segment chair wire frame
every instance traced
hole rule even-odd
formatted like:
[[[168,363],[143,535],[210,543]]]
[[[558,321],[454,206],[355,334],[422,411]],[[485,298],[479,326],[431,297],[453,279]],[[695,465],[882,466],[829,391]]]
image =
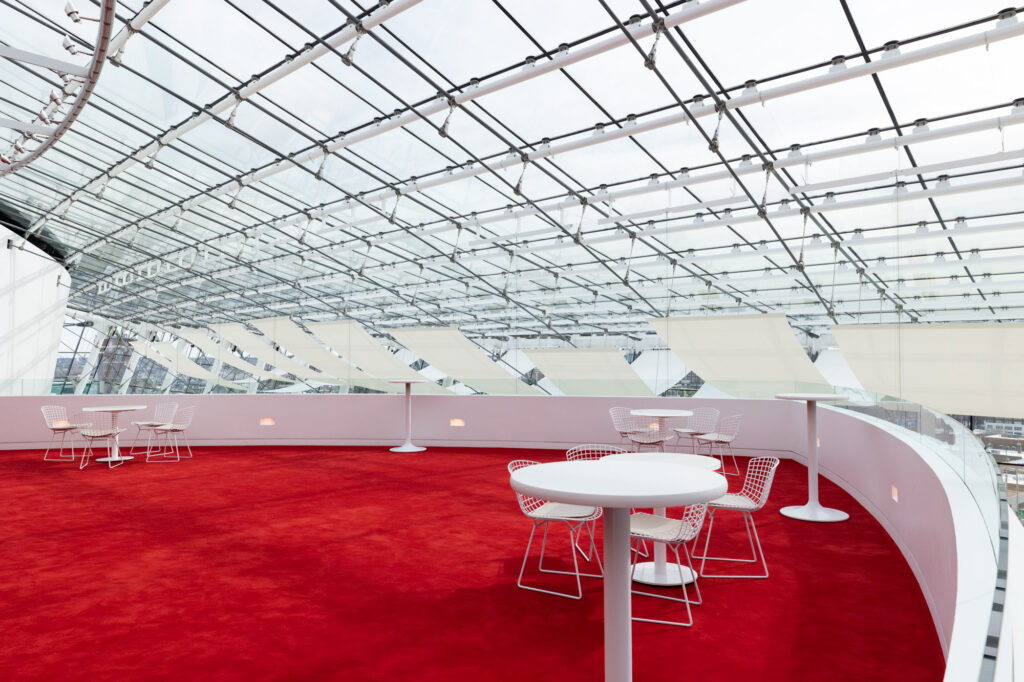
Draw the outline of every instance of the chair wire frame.
[[[75,458],[74,445],[74,436],[80,429],[90,427],[92,423],[73,423],[69,420],[66,408],[58,405],[41,406],[41,411],[47,426],[51,431],[51,438],[44,455],[44,461],[56,461],[73,462]],[[50,452],[58,435],[60,435],[60,447],[58,452],[54,457],[50,457]],[[70,438],[68,446],[70,450],[70,455],[64,456],[65,442]],[[83,463],[80,468],[84,467]]]
[[[617,446],[601,444],[582,444],[570,448],[566,453],[566,457],[567,461],[591,461],[598,460],[606,456],[626,453],[629,451],[624,448]],[[589,526],[588,531],[591,537],[594,537],[596,523],[595,519],[588,522]],[[589,549],[585,551],[577,546],[577,548],[588,562],[591,560],[591,553]]]
[[[738,476],[740,473],[737,461],[732,447],[732,443],[738,434],[743,418],[742,413],[722,418],[713,432],[693,436],[698,443],[708,446],[708,456],[714,456],[716,448],[718,456],[722,463],[721,474]],[[726,447],[732,459],[734,470],[730,472],[726,470],[725,465]]]
[[[673,429],[676,436],[676,445],[678,449],[683,438],[688,438],[690,442],[690,449],[693,454],[698,454],[696,436],[714,433],[717,429],[720,411],[714,408],[694,408],[692,416],[688,418],[686,426]]]
[[[195,406],[188,406],[176,412],[174,418],[174,422],[161,425],[153,428],[156,439],[155,451],[147,452],[146,462],[177,462],[184,458],[192,458],[192,453],[188,439],[185,432],[190,425],[194,414]],[[188,455],[181,455],[178,440],[179,433],[187,448]],[[160,437],[164,439],[165,449],[160,448]]]
[[[633,432],[640,428],[636,420],[636,417],[630,414],[631,408],[625,407],[611,407],[609,411],[613,426],[623,440],[629,442],[629,435]]]
[[[779,459],[774,457],[757,457],[749,462],[743,486],[739,493],[727,494],[708,503],[709,510],[707,531],[702,555],[694,557],[701,559],[700,572],[701,577],[718,578],[739,578],[762,579],[769,577],[767,565],[754,521],[753,513],[763,508],[768,498],[775,473],[779,464]],[[751,558],[710,556],[708,552],[716,511],[729,510],[738,511],[742,514],[751,552]],[[760,574],[743,575],[706,573],[705,561],[722,561],[740,563],[756,563],[759,559],[763,570]]]
[[[583,460],[598,460],[609,455],[621,454],[629,452],[625,448],[613,445],[597,444],[582,444],[570,448],[566,453],[566,459],[570,461]]]
[[[81,435],[85,438],[87,445],[83,452],[80,468],[85,468],[90,457],[94,456],[93,443],[98,440],[106,440],[108,453],[112,453],[112,444],[115,437],[126,429],[122,427],[113,428],[113,418],[111,413],[105,412],[98,412],[93,418],[98,422],[80,431]],[[108,468],[114,468],[121,466],[126,460],[108,461]]]
[[[664,543],[674,551],[683,597],[681,598],[635,589],[631,590],[632,594],[643,595],[685,604],[687,617],[685,621],[673,621],[632,616],[632,620],[636,621],[684,627],[690,627],[693,623],[692,605],[699,605],[703,604],[698,579],[698,573],[694,570],[690,552],[686,543],[696,539],[700,533],[707,511],[707,504],[697,504],[684,507],[682,518],[678,520],[672,535],[645,531],[645,521],[651,522],[660,529],[664,529],[666,518],[652,514],[638,513],[631,515],[631,545],[648,540]],[[690,599],[687,587],[687,582],[682,570],[683,564],[679,552],[680,546],[693,579],[693,585],[696,592],[696,600]],[[632,564],[631,579],[635,572],[639,555],[635,552]]]
[[[155,428],[173,422],[178,405],[175,401],[157,404],[154,413],[154,419],[151,421],[134,421],[130,423],[137,427],[137,433],[130,450],[129,454],[133,455],[142,453],[139,443],[143,431],[147,431],[147,440],[145,449],[145,453],[148,457],[153,450],[152,444]]]
[[[600,507],[588,507],[547,502],[516,491],[516,496],[521,510],[533,523],[516,586],[524,589],[578,600],[582,598],[582,590],[581,577],[603,578],[603,568],[593,535],[588,524],[601,516],[604,510]],[[544,529],[538,567],[539,572],[566,575],[574,575],[576,579],[576,594],[568,593],[545,589],[523,584],[523,578],[535,533],[542,525]],[[551,521],[565,523],[569,529],[574,567],[574,572],[543,568],[543,563],[549,527]],[[593,557],[597,561],[599,573],[580,573],[577,552],[589,563]],[[507,467],[510,474],[519,469],[539,463],[531,460],[513,460]],[[590,552],[584,553],[579,547],[579,535],[585,528],[590,536]],[[574,514],[565,516],[566,512]]]
[[[652,420],[646,417],[642,417],[631,414],[632,408],[624,407],[612,407],[609,411],[613,422],[613,426],[622,438],[632,444],[635,451],[644,446],[653,446],[663,450],[665,440],[669,437],[670,433],[663,419]]]

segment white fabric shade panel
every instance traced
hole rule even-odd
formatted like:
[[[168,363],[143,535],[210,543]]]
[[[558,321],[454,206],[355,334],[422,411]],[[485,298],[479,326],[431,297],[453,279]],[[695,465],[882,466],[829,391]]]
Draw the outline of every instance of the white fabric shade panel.
[[[651,390],[656,395],[660,395],[670,388],[674,386],[688,374],[690,370],[670,349],[660,348],[655,348],[642,351],[640,355],[634,359],[630,366]]]
[[[245,387],[230,381],[224,380],[217,375],[186,357],[173,344],[166,342],[154,342],[151,347],[146,342],[137,341],[132,343],[132,347],[143,356],[167,368],[172,373],[202,380],[224,387],[245,392]]]
[[[356,322],[347,320],[312,323],[306,325],[311,332],[335,352],[371,376],[384,380],[421,380],[427,378],[412,368],[378,342]],[[432,381],[430,383],[413,385],[413,391],[419,393],[443,394],[451,393]],[[392,392],[405,390],[401,385],[386,384]]]
[[[832,386],[843,388],[863,389],[862,385],[839,348],[825,348],[819,352],[818,356],[814,363],[815,366]]]
[[[288,381],[285,378],[249,363],[212,338],[203,329],[189,328],[175,329],[175,334],[201,350],[204,354],[232,367],[242,370],[256,377],[269,380],[279,380]]]
[[[335,355],[314,337],[306,332],[286,316],[249,321],[249,323],[281,347],[293,354],[295,358],[303,361],[325,373],[351,384],[382,391],[394,391],[394,386],[366,374],[357,368]]]
[[[973,324],[909,325],[836,325],[832,330],[847,360],[866,389],[911,401],[944,413],[1014,418],[1024,416],[1024,392],[1021,388],[1021,378],[1024,374],[1024,324],[977,323]]]
[[[827,381],[811,362],[783,314],[735,315],[708,317],[649,318],[648,322],[674,353],[700,377],[728,394],[738,397],[769,398],[780,392],[822,392],[830,389]]]
[[[447,327],[393,329],[391,333],[397,341],[421,358],[447,375],[482,393],[542,395],[540,390],[519,380],[486,356],[484,352],[463,336],[458,329]]]
[[[284,372],[292,374],[296,377],[328,383],[339,383],[329,377],[301,364],[272,348],[259,337],[247,331],[241,323],[226,323],[209,326],[211,330],[246,353],[259,359],[261,363],[269,364]]]
[[[648,397],[654,394],[625,360],[619,349],[536,349],[524,351],[537,368],[560,390],[567,395],[580,396],[625,396]]]

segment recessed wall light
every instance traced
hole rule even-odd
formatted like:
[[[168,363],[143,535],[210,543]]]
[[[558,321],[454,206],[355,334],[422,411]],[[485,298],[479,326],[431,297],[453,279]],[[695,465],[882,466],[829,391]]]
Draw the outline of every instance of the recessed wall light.
[[[276,419],[272,417],[263,417],[259,419],[259,426],[272,426],[276,425]]]
[[[891,485],[891,495],[892,499],[894,502],[898,502],[898,489],[895,485]]]
[[[451,427],[465,427],[465,420],[462,418],[451,418],[449,423]]]

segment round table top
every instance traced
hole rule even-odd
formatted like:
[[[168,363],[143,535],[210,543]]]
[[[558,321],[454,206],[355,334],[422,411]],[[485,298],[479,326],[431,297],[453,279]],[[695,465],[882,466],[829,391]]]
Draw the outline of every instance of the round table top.
[[[693,415],[692,410],[671,409],[645,408],[631,410],[630,414],[635,416],[668,418],[671,417],[688,417]]]
[[[851,396],[839,394],[834,394],[798,393],[781,393],[774,396],[777,399],[807,401],[838,401],[849,400]]]
[[[728,485],[724,475],[692,467],[685,477],[679,475],[679,465],[646,461],[610,461],[594,460],[556,462],[527,466],[512,473],[510,483],[513,490],[542,499],[564,503],[614,508],[647,507],[670,507],[707,502],[726,493]]]
[[[597,461],[606,462],[610,461],[657,462],[680,466],[693,467],[707,470],[716,471],[721,468],[721,461],[714,457],[684,453],[658,452],[628,452],[617,454],[608,455]]]
[[[425,379],[392,379],[386,381],[389,383],[406,384],[428,383],[429,380]]]
[[[91,406],[82,408],[82,412],[120,412],[142,410],[148,407],[144,405],[134,405],[126,406],[123,405],[119,406]]]

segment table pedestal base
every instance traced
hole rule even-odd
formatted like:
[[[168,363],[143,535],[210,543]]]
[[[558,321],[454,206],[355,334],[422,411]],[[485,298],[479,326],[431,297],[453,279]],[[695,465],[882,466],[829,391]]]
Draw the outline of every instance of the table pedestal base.
[[[414,445],[410,442],[403,443],[403,445],[391,448],[390,449],[391,452],[405,453],[410,452],[420,452],[426,450],[426,448]]]
[[[824,507],[816,503],[809,503],[801,506],[793,506],[785,507],[780,510],[781,514],[790,518],[807,521],[816,522],[838,522],[848,520],[850,515],[840,510]]]
[[[679,566],[673,562],[666,563],[660,573],[656,569],[656,562],[637,563],[633,578],[634,582],[655,586],[681,586]],[[686,566],[681,566],[683,579],[688,584],[693,583],[695,579],[694,573]]]

